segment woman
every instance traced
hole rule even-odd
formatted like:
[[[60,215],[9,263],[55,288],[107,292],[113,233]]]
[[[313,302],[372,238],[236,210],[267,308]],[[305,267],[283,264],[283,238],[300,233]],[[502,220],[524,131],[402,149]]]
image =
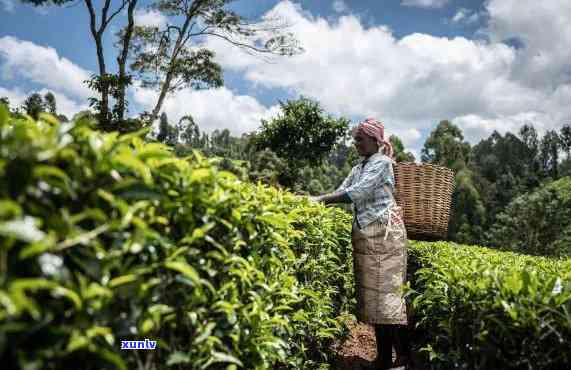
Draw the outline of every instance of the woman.
[[[357,317],[359,321],[374,324],[377,346],[377,356],[376,363],[379,369],[388,369],[392,367],[407,365],[410,358],[408,338],[406,326],[407,322],[406,307],[401,288],[406,279],[407,242],[405,229],[392,194],[394,190],[393,151],[391,144],[384,138],[384,127],[382,123],[370,118],[358,125],[353,134],[357,151],[364,159],[355,166],[339,188],[335,192],[310,199],[326,203],[353,202],[354,217],[352,236],[354,268],[357,296]],[[397,355],[397,362],[392,364],[392,348],[394,344]]]

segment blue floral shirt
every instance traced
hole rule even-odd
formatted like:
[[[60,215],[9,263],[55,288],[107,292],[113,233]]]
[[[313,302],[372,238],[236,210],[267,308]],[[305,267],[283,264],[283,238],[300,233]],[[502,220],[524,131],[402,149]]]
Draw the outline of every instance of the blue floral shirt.
[[[337,191],[345,191],[351,200],[353,205],[353,211],[359,226],[363,228],[374,221],[379,220],[386,222],[387,214],[386,210],[392,205],[392,196],[386,192],[383,186],[385,183],[393,193],[395,185],[392,161],[389,157],[381,153],[375,153],[367,159],[354,166],[349,174]]]

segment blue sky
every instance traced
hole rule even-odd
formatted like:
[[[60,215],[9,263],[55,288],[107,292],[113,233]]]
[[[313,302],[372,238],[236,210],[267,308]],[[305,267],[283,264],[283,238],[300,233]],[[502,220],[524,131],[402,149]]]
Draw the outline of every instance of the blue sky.
[[[267,119],[278,114],[278,101],[303,95],[319,101],[328,113],[349,117],[354,122],[371,115],[385,121],[388,132],[399,135],[413,152],[418,153],[428,134],[441,119],[450,119],[462,128],[468,141],[475,143],[495,130],[516,132],[524,123],[532,123],[542,132],[571,122],[571,3],[567,0],[549,0],[542,2],[527,0],[326,0],[237,0],[231,7],[254,21],[271,12],[291,20],[292,30],[306,50],[305,54],[292,58],[280,58],[269,64],[247,55],[230,46],[214,40],[206,44],[217,53],[217,59],[224,69],[225,86],[215,91],[182,91],[168,98],[164,108],[172,122],[190,112],[204,130],[229,128],[235,135],[257,129],[261,118]],[[12,0],[0,0],[0,96],[8,96],[14,105],[19,104],[28,93],[54,91],[61,110],[68,115],[86,107],[86,100],[90,93],[80,81],[97,70],[95,50],[89,31],[87,10],[81,0],[71,6],[36,9]],[[131,113],[152,107],[157,94],[147,89],[134,88],[130,90]],[[113,38],[110,31],[106,40],[108,61],[112,66],[117,52],[112,48]],[[136,22],[158,21],[142,7]],[[114,22],[112,31],[119,29],[121,22]]]

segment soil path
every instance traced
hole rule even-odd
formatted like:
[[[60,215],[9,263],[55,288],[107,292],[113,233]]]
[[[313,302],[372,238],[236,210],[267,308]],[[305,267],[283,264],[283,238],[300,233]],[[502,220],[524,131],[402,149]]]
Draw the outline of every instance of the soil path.
[[[350,329],[350,334],[344,343],[339,343],[334,346],[335,350],[339,357],[333,367],[334,370],[372,370],[376,369],[373,362],[376,357],[376,349],[374,329],[371,325],[355,322],[351,322],[347,325]],[[393,369],[404,370],[404,366]]]

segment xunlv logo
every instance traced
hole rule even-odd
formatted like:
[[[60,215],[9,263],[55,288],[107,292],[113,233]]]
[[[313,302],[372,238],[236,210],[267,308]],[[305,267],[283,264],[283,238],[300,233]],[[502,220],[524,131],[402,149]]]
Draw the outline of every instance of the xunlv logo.
[[[156,347],[156,341],[147,339],[143,340],[137,341],[121,341],[121,349],[128,349],[133,350],[142,349],[147,350],[145,349],[154,350]]]

